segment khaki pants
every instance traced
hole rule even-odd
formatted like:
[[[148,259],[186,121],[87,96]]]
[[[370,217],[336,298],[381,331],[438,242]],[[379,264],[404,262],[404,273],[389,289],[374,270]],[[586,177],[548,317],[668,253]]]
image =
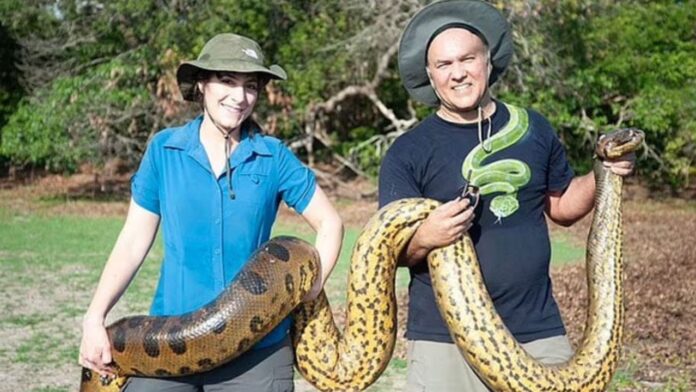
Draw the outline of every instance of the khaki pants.
[[[416,340],[410,340],[408,344],[408,367],[406,392],[453,392],[457,391],[476,392],[489,392],[489,390],[465,361],[455,344]],[[548,364],[564,362],[572,357],[573,352],[566,335],[541,339],[526,343],[521,345],[531,356],[543,363]]]

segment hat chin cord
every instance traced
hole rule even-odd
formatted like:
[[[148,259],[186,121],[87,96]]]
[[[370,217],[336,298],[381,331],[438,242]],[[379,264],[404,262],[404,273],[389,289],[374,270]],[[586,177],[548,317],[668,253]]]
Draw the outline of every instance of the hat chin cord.
[[[492,124],[492,120],[489,116],[488,121],[488,127],[487,132],[486,139],[482,139],[482,133],[483,111],[481,104],[481,101],[485,98],[487,94],[490,96],[489,91],[490,87],[488,83],[492,70],[491,56],[490,51],[487,51],[487,68],[486,89],[484,92],[483,96],[479,101],[477,105],[478,107],[478,136],[479,142],[484,152],[488,154],[492,153],[491,140],[490,142]],[[488,149],[486,145],[483,141],[488,141]]]
[[[478,108],[478,119],[477,123],[478,127],[478,135],[479,143],[485,153],[490,154],[492,151],[491,143],[490,139],[491,135],[492,121],[490,117],[488,119],[488,127],[485,140],[482,137],[483,132],[482,131],[483,114],[483,110],[479,101]],[[488,147],[486,147],[486,140],[488,143]]]
[[[227,130],[212,118],[209,113],[210,113],[205,105],[205,99],[204,102],[204,106],[205,114],[218,131],[221,133],[224,139],[225,157],[225,170],[227,177],[229,197],[232,200],[236,199],[236,194],[234,191],[232,183],[232,174],[233,170],[230,165],[229,161],[230,161],[231,148],[230,143],[230,137],[234,130]]]

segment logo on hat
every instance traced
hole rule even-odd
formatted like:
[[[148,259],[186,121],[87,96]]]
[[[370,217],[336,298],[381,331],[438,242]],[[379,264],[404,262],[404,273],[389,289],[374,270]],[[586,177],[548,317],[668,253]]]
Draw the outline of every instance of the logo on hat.
[[[252,49],[242,49],[243,52],[248,56],[258,60],[258,56],[256,52]]]

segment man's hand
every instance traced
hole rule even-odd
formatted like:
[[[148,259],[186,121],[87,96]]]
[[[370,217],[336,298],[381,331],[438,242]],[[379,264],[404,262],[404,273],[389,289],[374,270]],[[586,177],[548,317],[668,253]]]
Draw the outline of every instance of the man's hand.
[[[446,203],[440,206],[432,212],[420,226],[414,236],[414,240],[418,240],[418,244],[430,250],[451,244],[457,240],[471,228],[474,217],[474,208],[470,206],[468,198],[461,198]]]
[[[399,265],[413,266],[423,260],[432,249],[445,246],[451,244],[460,238],[471,228],[474,217],[474,209],[475,205],[470,205],[470,199],[466,197],[462,197],[446,203],[438,207],[426,218],[416,232],[399,259]]]
[[[625,177],[630,175],[634,173],[635,168],[636,154],[633,152],[622,156],[615,159],[608,160],[603,160],[602,162],[605,168],[609,169],[613,173],[620,176]]]

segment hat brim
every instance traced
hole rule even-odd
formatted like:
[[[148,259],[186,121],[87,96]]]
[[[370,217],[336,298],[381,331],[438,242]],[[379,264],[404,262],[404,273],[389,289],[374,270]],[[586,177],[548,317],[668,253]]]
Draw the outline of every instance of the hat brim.
[[[514,51],[512,38],[508,23],[498,9],[491,5],[481,1],[446,0],[431,4],[420,10],[410,21],[401,37],[398,56],[398,65],[402,82],[412,98],[429,106],[436,106],[440,103],[430,83],[426,70],[427,48],[434,35],[440,33],[448,26],[454,27],[458,26],[465,27],[481,35],[487,43],[491,56],[491,62],[493,67],[489,80],[489,85],[495,83],[508,66]]]
[[[231,61],[227,60],[223,62],[193,60],[182,63],[177,70],[177,80],[179,88],[183,98],[188,101],[192,101],[195,99],[196,77],[199,72],[204,71],[236,72],[243,73],[261,73],[267,75],[272,79],[283,80],[287,80],[287,74],[283,68],[274,64],[268,67],[263,66],[256,63],[241,61]]]

